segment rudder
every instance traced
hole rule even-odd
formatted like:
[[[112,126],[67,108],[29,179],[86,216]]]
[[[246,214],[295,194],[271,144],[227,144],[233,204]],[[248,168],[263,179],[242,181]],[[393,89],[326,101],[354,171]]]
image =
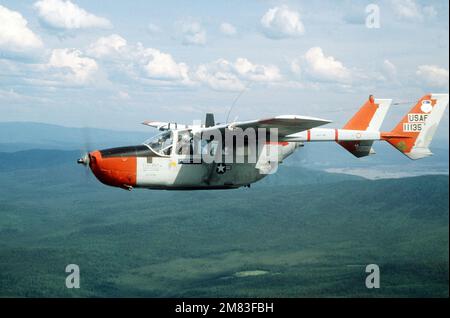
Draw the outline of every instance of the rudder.
[[[427,94],[421,98],[413,108],[408,112],[391,132],[386,133],[382,133],[381,137],[401,152],[413,160],[425,158],[432,155],[429,146],[447,106],[449,101],[449,94]]]
[[[346,124],[342,129],[355,130],[360,130],[379,131],[382,124],[391,105],[392,99],[377,99],[371,94],[369,98],[363,106],[359,110]],[[373,141],[367,140],[360,140],[356,141],[342,141],[338,142],[341,146],[358,158],[370,155],[375,153],[372,147]]]

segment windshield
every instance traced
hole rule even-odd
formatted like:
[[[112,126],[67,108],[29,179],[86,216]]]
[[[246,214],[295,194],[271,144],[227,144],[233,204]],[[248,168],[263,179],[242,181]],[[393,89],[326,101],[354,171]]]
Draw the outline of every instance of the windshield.
[[[144,144],[148,145],[151,149],[160,154],[166,155],[170,155],[171,154],[173,139],[173,135],[172,131],[167,131],[155,136],[144,142]]]

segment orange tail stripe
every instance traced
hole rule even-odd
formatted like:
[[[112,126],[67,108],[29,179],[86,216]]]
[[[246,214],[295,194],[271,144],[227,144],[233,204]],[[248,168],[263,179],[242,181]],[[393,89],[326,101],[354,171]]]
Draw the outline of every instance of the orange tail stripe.
[[[369,126],[372,119],[378,109],[379,105],[374,103],[374,99],[372,96],[349,121],[343,128],[345,129],[358,130],[366,130]]]
[[[430,94],[429,94],[422,97],[414,107],[408,112],[393,130],[389,133],[383,135],[388,139],[387,141],[404,153],[409,153],[413,147],[420,132],[414,131],[404,131],[404,124],[407,124],[409,122],[408,115],[411,114],[425,114],[422,110],[422,102],[426,100],[431,101],[431,105],[434,107],[436,103],[436,100],[432,99]]]

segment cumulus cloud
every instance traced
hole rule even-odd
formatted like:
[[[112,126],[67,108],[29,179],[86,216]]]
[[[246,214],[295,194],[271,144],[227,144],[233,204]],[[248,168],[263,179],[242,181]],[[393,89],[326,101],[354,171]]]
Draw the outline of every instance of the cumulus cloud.
[[[382,72],[385,78],[391,80],[395,79],[397,75],[397,69],[395,65],[391,62],[389,60],[385,59],[383,62],[382,67]]]
[[[244,58],[238,58],[233,66],[237,73],[241,75],[245,79],[253,81],[262,82],[267,82],[276,81],[281,79],[280,71],[277,66],[271,65],[260,65],[251,63],[250,61]]]
[[[111,55],[118,52],[127,46],[127,42],[121,35],[113,34],[105,37],[101,37],[95,42],[90,45],[87,51],[89,55],[93,56],[98,58]]]
[[[261,82],[273,82],[281,80],[281,75],[278,67],[271,65],[264,65],[254,64],[247,59],[243,58],[238,58],[234,63],[224,59],[219,59],[211,63],[200,65],[197,69],[195,75],[196,80],[197,80],[216,90],[242,90],[245,86],[244,81]]]
[[[177,62],[170,54],[162,52],[158,49],[145,47],[142,43],[132,44],[128,44],[124,38],[116,34],[100,38],[89,46],[87,50],[88,55],[98,58],[102,62],[111,64],[107,67],[113,72],[121,72],[134,79],[149,79],[159,81],[171,82],[180,84],[190,84],[189,74],[189,67],[184,63]]]
[[[300,73],[305,75],[314,81],[323,82],[328,82],[349,83],[351,80],[351,71],[340,62],[331,56],[326,56],[320,47],[313,47],[308,50],[302,58],[294,60],[291,64],[291,68],[292,72],[299,75]]]
[[[417,69],[416,74],[421,82],[429,87],[436,88],[444,88],[448,89],[449,83],[449,71],[445,69],[439,67],[435,65],[420,65]]]
[[[82,56],[81,51],[74,49],[53,49],[49,61],[47,65],[49,68],[58,69],[64,72],[59,75],[67,81],[76,84],[84,84],[90,81],[93,74],[97,73],[98,66],[95,60],[87,57]]]
[[[43,24],[56,29],[71,30],[94,28],[109,28],[113,26],[107,18],[100,17],[88,12],[82,8],[68,0],[39,0],[34,5],[38,12],[38,15]]]
[[[394,0],[396,1],[392,1],[392,2],[395,12],[399,17],[408,19],[421,18],[421,13],[418,4],[413,0]]]
[[[220,26],[220,30],[222,34],[229,36],[232,36],[236,34],[237,33],[236,29],[232,24],[228,23],[222,23]]]
[[[296,11],[291,10],[286,6],[284,5],[279,7],[275,7],[268,10],[261,19],[261,24],[265,35],[270,38],[278,39],[290,37],[296,37],[302,35],[304,32],[304,26],[300,18],[300,14]]]
[[[231,72],[223,71],[216,65],[200,65],[197,70],[195,75],[197,80],[205,84],[211,88],[215,90],[228,90],[232,91],[245,89],[244,83],[239,79],[237,75]]]
[[[154,79],[167,80],[188,80],[188,66],[184,63],[177,63],[170,54],[162,52],[156,49],[152,48],[145,48],[141,46],[138,53],[139,62],[142,66],[145,71],[147,76]]]
[[[177,85],[190,86],[203,84],[216,90],[239,90],[244,88],[244,81],[261,82],[273,82],[281,80],[280,70],[275,65],[267,65],[255,64],[244,58],[238,58],[234,63],[224,59],[220,59],[191,69],[186,63],[178,62],[169,54],[154,48],[149,48],[140,43],[134,45],[128,44],[126,40],[117,34],[100,38],[89,46],[87,53],[91,56],[98,58],[99,63],[106,63],[108,71],[114,73],[116,79],[120,79],[124,75],[139,82],[152,85]]]
[[[207,41],[207,37],[206,32],[200,23],[195,21],[184,21],[178,23],[178,27],[181,33],[182,41],[183,45],[205,45]]]
[[[33,31],[29,29],[27,20],[18,12],[10,10],[0,4],[0,51],[15,52],[24,52],[33,49],[41,48],[43,44],[41,40]]]
[[[406,20],[418,21],[422,21],[426,17],[436,17],[437,13],[436,9],[431,5],[423,7],[414,0],[390,0],[395,13],[399,18]]]

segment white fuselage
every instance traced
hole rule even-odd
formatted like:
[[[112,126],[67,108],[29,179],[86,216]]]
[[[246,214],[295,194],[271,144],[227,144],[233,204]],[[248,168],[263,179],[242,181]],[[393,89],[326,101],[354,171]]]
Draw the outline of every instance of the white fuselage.
[[[224,188],[235,188],[249,185],[276,171],[276,168],[269,171],[262,172],[257,163],[247,163],[244,158],[245,163],[224,163],[224,168],[216,163],[206,163],[201,161],[196,163],[189,163],[189,155],[179,155],[174,153],[169,156],[148,158],[144,157],[137,157],[136,187],[147,188],[182,189],[203,188],[208,189],[215,188],[219,189]],[[277,147],[278,156],[278,160],[276,164],[280,164],[300,146],[305,142],[332,141],[348,141],[371,140],[380,140],[380,132],[337,129],[330,129],[316,128],[310,130],[290,135],[286,137],[282,141],[275,144],[271,144],[270,147]]]
[[[180,145],[185,145],[189,138],[184,138],[191,132],[173,130],[161,134],[144,144],[140,145],[106,149],[89,153],[89,165],[95,176],[102,182],[108,185],[129,189],[133,188],[168,189],[227,189],[248,186],[270,174],[275,173],[279,164],[305,142],[326,141],[358,143],[358,150],[370,149],[372,140],[380,140],[380,133],[376,132],[336,129],[321,129],[317,128],[286,136],[279,140],[264,141],[261,148],[254,150],[249,144],[236,146],[231,159],[226,157],[231,148],[225,146],[224,153],[216,156],[214,161],[208,160],[204,154],[209,154],[213,148],[200,148],[199,155],[191,155],[196,151],[181,151]]]

